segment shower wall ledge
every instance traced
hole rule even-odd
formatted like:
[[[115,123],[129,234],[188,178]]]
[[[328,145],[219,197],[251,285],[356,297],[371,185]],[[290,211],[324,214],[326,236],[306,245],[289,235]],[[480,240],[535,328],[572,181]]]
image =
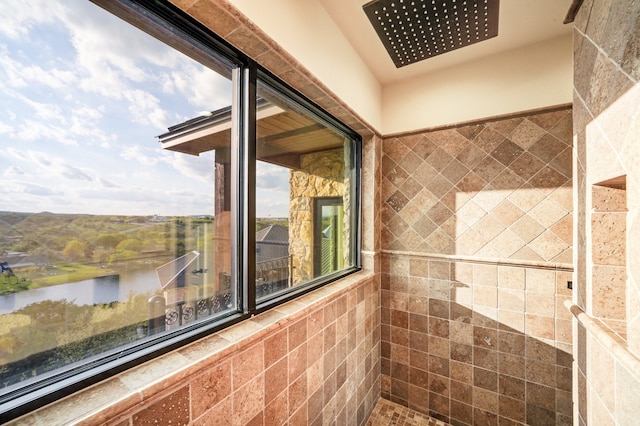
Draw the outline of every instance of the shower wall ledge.
[[[565,263],[558,263],[543,261],[532,261],[524,260],[504,259],[486,258],[477,256],[453,255],[434,253],[430,253],[411,251],[389,250],[382,249],[380,253],[395,256],[403,256],[420,257],[434,259],[440,259],[455,262],[461,262],[508,266],[534,268],[547,269],[570,272],[574,270],[573,265]]]
[[[577,305],[571,302],[565,302],[565,305],[577,320],[579,324],[583,326],[603,347],[608,348],[613,357],[624,367],[640,382],[640,359],[628,349],[626,342],[608,328],[599,320],[591,316],[585,312]]]

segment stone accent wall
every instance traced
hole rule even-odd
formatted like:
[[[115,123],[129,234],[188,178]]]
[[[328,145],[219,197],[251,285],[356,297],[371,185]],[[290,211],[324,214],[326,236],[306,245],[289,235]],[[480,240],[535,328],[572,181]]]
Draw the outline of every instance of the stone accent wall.
[[[314,200],[319,197],[343,197],[349,181],[345,182],[345,149],[340,149],[309,154],[302,156],[300,170],[290,170],[289,244],[289,251],[293,258],[293,284],[305,283],[314,277],[314,255],[313,251],[314,237],[314,228],[313,224],[314,214]],[[349,197],[344,197],[345,221],[345,236],[349,227]]]
[[[384,138],[382,164],[382,206],[381,345],[382,396],[455,425],[527,424],[532,425],[570,425],[572,420],[571,385],[571,314],[562,304],[572,299],[567,284],[572,275],[572,247],[571,108],[567,107],[413,135]]]
[[[640,402],[640,254],[640,2],[630,0],[584,0],[574,23],[574,104],[575,172],[577,206],[576,215],[576,292],[571,310],[574,314],[574,397],[576,425],[616,424],[625,425],[637,424]]]
[[[384,138],[382,196],[383,248],[394,250],[469,256],[487,259],[504,259],[572,264],[572,119],[570,107],[559,110],[400,137]]]

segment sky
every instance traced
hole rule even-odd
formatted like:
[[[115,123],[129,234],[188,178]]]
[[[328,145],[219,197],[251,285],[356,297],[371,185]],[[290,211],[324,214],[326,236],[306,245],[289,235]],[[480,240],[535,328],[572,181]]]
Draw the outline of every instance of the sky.
[[[136,215],[210,215],[214,214],[213,187],[213,156],[211,152],[195,156],[163,150],[157,136],[166,132],[168,127],[197,116],[204,111],[213,111],[231,104],[231,82],[225,78],[85,0],[1,0],[0,5],[0,164],[0,211]],[[260,164],[257,177],[260,195],[257,208],[260,216],[287,217],[288,173],[286,169]]]

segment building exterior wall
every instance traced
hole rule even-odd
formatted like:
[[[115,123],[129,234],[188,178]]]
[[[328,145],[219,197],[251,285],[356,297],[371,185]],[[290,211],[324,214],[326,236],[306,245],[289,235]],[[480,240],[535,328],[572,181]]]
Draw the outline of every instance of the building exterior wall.
[[[289,212],[289,251],[293,258],[293,283],[297,284],[307,282],[314,278],[314,200],[319,197],[345,197],[348,180],[345,174],[345,150],[340,149],[309,154],[301,156],[301,166],[299,170],[291,170],[289,176],[290,199]],[[345,231],[349,230],[349,198],[344,200],[345,220]],[[343,252],[349,253],[348,247]]]
[[[571,313],[562,305],[572,297],[567,285],[572,273],[572,245],[571,108],[566,107],[424,133],[384,139],[382,163],[381,365],[383,397],[456,425],[507,424],[571,425]]]
[[[574,130],[575,148],[574,171],[576,202],[576,289],[571,310],[574,315],[574,411],[577,425],[615,424],[626,425],[637,424],[640,405],[640,266],[638,262],[640,247],[640,79],[640,3],[629,0],[613,1],[584,0],[574,23]]]

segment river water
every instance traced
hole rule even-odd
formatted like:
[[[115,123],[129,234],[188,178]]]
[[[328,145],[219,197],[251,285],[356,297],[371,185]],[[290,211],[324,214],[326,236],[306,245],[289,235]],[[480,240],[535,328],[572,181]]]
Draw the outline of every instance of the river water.
[[[7,295],[0,296],[0,315],[14,312],[30,304],[41,302],[45,300],[59,301],[65,299],[78,305],[88,305],[109,303],[119,301],[126,301],[131,294],[152,294],[162,289],[156,273],[156,265],[150,264],[131,269],[120,270],[117,274],[65,284],[24,291]]]

